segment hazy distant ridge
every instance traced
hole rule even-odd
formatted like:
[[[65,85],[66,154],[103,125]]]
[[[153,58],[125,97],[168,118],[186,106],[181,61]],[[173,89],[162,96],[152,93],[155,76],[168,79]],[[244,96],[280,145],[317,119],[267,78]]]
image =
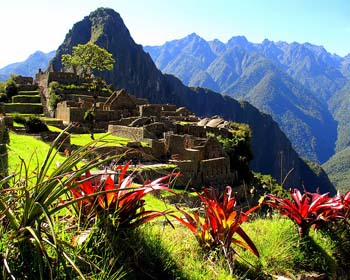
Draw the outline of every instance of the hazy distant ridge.
[[[44,70],[46,69],[49,62],[54,56],[56,51],[52,51],[47,53],[45,53],[41,51],[36,51],[36,52],[30,55],[26,60],[22,62],[18,62],[10,64],[0,69],[0,81],[4,81],[8,79],[9,78],[11,74],[13,74],[25,76],[30,76],[34,77],[38,70],[40,68]]]
[[[291,140],[294,147],[303,156],[314,161],[324,162],[334,154],[337,137],[337,124],[328,107],[328,103],[338,90],[342,89],[348,80],[349,58],[331,54],[322,47],[307,43],[301,44],[297,43],[273,42],[266,39],[259,44],[249,42],[244,36],[232,37],[226,44],[218,40],[208,41],[193,33],[184,38],[167,42],[161,46],[149,46],[143,47],[151,56],[162,72],[173,74],[190,86],[199,86],[209,88],[230,95],[235,98],[247,100],[264,112],[271,114]]]

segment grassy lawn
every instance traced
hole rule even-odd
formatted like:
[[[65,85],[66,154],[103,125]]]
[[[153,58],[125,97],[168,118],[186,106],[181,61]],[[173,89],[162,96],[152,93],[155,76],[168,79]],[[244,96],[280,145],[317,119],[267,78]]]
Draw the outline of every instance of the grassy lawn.
[[[12,173],[19,171],[21,164],[21,159],[25,162],[27,166],[30,174],[37,169],[43,161],[50,147],[50,145],[39,140],[32,136],[25,135],[21,135],[10,132],[10,142],[8,146],[8,154],[9,172]],[[60,162],[64,160],[65,158],[57,153],[56,161]],[[55,169],[55,165],[50,168]]]
[[[126,138],[115,136],[109,133],[94,133],[94,138],[100,142],[100,145],[109,146],[126,146],[129,141],[131,140]],[[90,134],[71,134],[71,143],[72,145],[83,146],[95,141],[91,139]],[[63,130],[54,126],[48,125],[49,130],[53,132],[60,132]]]
[[[98,139],[100,143],[100,145],[109,146],[126,146],[129,141],[130,143],[130,139],[125,138],[112,135],[108,133],[97,133],[93,135],[97,141]],[[72,134],[71,137],[71,144],[73,145],[82,146],[86,145],[94,140],[91,139],[90,134]]]

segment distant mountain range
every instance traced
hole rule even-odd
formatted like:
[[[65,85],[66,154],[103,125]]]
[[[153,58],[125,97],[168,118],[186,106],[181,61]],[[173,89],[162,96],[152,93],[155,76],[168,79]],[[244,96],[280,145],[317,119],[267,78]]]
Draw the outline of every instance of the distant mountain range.
[[[18,62],[11,64],[8,65],[3,68],[0,69],[0,81],[4,81],[8,79],[9,78],[11,74],[34,77],[38,70],[40,68],[44,70],[46,69],[49,62],[54,56],[56,51],[53,51],[46,53],[40,51],[36,51],[36,52],[30,55],[26,60],[22,62]]]
[[[158,67],[162,72],[172,74],[178,77],[187,85],[204,87],[224,93],[238,99],[246,100],[261,110],[272,115],[292,142],[294,148],[303,156],[311,160],[323,163],[334,154],[337,140],[337,122],[339,118],[335,118],[335,112],[329,110],[328,104],[338,91],[342,89],[348,81],[349,57],[344,58],[329,53],[322,47],[308,44],[277,42],[265,40],[260,44],[251,43],[243,36],[232,37],[226,44],[218,40],[207,41],[194,33],[182,39],[170,41],[161,46],[148,46],[144,48],[152,57]],[[338,143],[345,141],[338,139]]]

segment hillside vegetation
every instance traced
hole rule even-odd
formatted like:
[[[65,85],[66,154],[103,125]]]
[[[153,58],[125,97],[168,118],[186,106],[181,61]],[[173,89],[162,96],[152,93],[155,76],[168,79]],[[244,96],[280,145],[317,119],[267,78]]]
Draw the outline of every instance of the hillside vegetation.
[[[182,39],[170,41],[161,46],[147,46],[143,49],[149,52],[158,67],[164,72],[178,76],[186,85],[206,87],[234,97],[248,101],[264,112],[271,114],[291,141],[294,147],[300,155],[314,161],[323,163],[334,154],[337,137],[337,125],[327,105],[337,91],[341,89],[347,81],[347,76],[344,70],[346,60],[338,56],[329,54],[323,47],[307,44],[276,42],[265,40],[259,44],[250,43],[244,36],[232,37],[227,43],[223,43],[218,40],[206,41],[194,33]],[[327,131],[327,136],[324,135],[323,131]]]

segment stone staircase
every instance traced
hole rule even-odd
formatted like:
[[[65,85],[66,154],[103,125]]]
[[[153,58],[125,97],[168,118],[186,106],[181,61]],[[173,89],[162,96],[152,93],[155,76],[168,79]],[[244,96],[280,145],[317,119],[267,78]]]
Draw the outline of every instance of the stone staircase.
[[[41,114],[43,113],[43,109],[38,88],[30,90],[23,90],[22,91],[20,87],[19,88],[18,94],[12,97],[12,103],[8,103],[4,104],[4,109],[5,113],[9,113],[28,114]]]

